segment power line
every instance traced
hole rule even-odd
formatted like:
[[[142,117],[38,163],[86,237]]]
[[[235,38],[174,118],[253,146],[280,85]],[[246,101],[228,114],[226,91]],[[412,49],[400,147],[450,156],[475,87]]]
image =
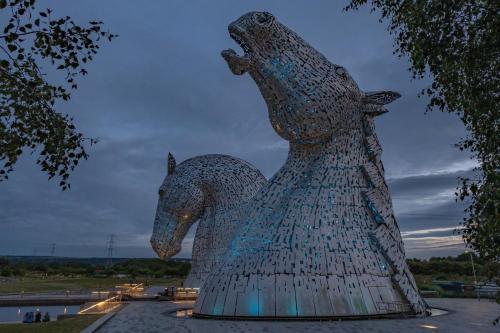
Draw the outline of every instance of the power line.
[[[37,248],[34,248],[33,251],[33,255],[32,260],[33,262],[37,259],[34,258],[37,256]]]
[[[111,234],[109,238],[107,251],[108,261],[108,267],[110,267],[112,266],[113,250],[114,252],[115,235],[113,234]]]

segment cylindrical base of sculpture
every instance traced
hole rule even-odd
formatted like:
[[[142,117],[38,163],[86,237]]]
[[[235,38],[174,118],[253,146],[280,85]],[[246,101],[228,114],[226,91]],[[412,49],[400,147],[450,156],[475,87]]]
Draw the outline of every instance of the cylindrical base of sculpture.
[[[193,316],[201,318],[247,319],[281,319],[318,320],[374,318],[405,317],[416,315],[412,307],[401,294],[388,276],[356,275],[341,276],[333,275],[318,275],[312,276],[288,274],[275,274],[265,275],[261,274],[239,275],[226,275],[222,274],[210,282],[204,285],[193,310]]]
[[[391,319],[405,319],[421,317],[412,312],[395,313],[391,313],[372,315],[346,316],[300,316],[292,317],[288,316],[284,317],[273,316],[219,316],[194,313],[193,312],[192,317],[200,319],[227,320],[233,320],[264,321],[332,321],[355,320]]]

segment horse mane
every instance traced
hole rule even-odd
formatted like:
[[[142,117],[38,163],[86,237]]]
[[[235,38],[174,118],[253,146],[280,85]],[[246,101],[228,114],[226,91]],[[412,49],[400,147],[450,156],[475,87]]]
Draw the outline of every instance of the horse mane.
[[[387,112],[385,108],[379,105],[374,105],[367,104],[368,110],[363,116],[363,132],[364,136],[363,141],[369,158],[368,162],[361,166],[361,171],[368,187],[363,193],[363,197],[368,211],[377,226],[369,235],[371,244],[382,253],[388,267],[392,271],[391,278],[394,285],[410,300],[418,294],[416,283],[408,269],[405,260],[405,251],[399,228],[393,212],[392,203],[387,184],[384,177],[385,171],[381,159],[382,149],[375,131],[374,118]]]

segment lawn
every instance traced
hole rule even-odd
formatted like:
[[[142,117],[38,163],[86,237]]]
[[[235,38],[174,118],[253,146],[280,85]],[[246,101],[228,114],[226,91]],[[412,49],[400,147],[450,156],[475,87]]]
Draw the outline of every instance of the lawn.
[[[432,284],[432,280],[445,280],[458,281],[462,281],[467,284],[473,284],[475,279],[471,276],[468,276],[456,274],[445,274],[439,273],[441,274],[428,275],[414,274],[415,279],[418,286],[426,286]],[[477,276],[478,281],[487,281],[486,277],[481,276]]]
[[[477,294],[471,290],[464,290],[463,292],[459,292],[447,290],[443,290],[442,286],[434,285],[431,281],[437,280],[460,281],[466,284],[474,284],[474,278],[470,276],[461,275],[457,274],[435,274],[433,275],[414,275],[417,285],[420,290],[425,290],[427,291],[432,290],[438,293],[437,297],[468,298],[476,298]],[[486,277],[478,276],[478,282],[487,281]]]
[[[3,333],[78,333],[87,327],[103,315],[82,315],[71,318],[45,323],[21,324],[0,324],[0,331]]]
[[[64,277],[49,277],[45,278],[35,277],[24,277],[21,281],[20,279],[10,282],[0,282],[0,293],[31,292],[64,291],[108,289],[119,284],[128,283],[128,279],[113,278],[73,277],[74,278]],[[183,280],[178,278],[162,279],[154,278],[156,279],[148,279],[149,284],[154,285],[178,285]],[[139,279],[136,280],[144,283],[144,279]]]

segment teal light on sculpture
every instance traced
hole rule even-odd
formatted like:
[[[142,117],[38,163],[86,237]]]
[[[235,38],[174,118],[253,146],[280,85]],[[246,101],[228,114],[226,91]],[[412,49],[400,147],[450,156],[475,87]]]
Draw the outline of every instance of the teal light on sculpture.
[[[379,306],[376,300],[388,300],[409,305],[398,310],[402,315],[425,315],[426,304],[419,295],[417,286],[406,263],[403,242],[396,222],[380,156],[382,151],[374,127],[374,118],[382,113],[383,106],[401,96],[397,93],[386,91],[368,92],[361,90],[345,68],[330,61],[295,33],[266,12],[249,12],[229,25],[229,34],[243,49],[243,56],[231,49],[221,52],[232,72],[237,75],[248,73],[255,81],[265,102],[272,127],[278,135],[289,143],[289,152],[285,164],[249,202],[245,213],[238,221],[239,230],[235,234],[239,256],[232,255],[234,248],[228,249],[220,265],[213,269],[193,310],[194,316],[211,316],[213,299],[224,300],[226,316],[315,318],[353,316],[376,316],[388,314],[388,308]]]
[[[253,295],[249,298],[248,303],[248,314],[252,316],[258,316],[259,314],[259,306],[258,297],[254,295]]]

